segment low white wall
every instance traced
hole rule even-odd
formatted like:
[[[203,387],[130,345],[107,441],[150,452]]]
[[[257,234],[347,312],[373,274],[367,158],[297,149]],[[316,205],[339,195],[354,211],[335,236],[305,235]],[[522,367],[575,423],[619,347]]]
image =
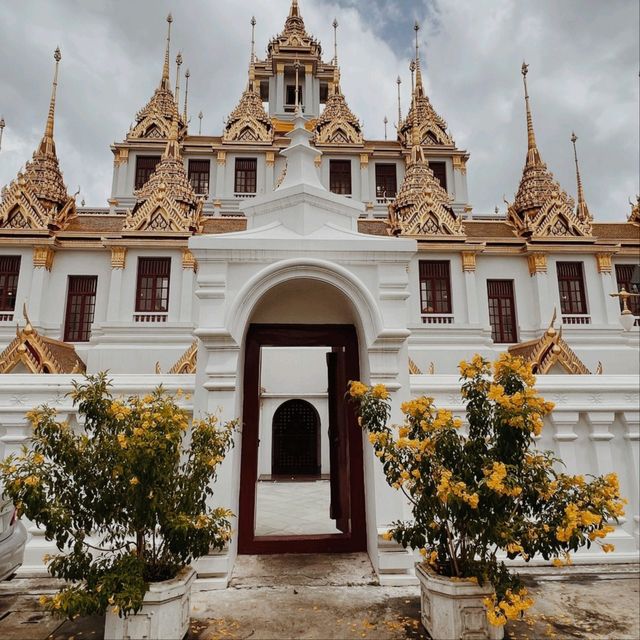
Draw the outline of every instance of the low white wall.
[[[556,408],[548,421],[538,444],[541,449],[551,449],[564,460],[568,472],[598,475],[613,472],[619,475],[622,492],[628,501],[627,514],[608,540],[616,545],[615,553],[605,554],[597,548],[576,554],[575,562],[638,562],[640,514],[638,506],[640,493],[639,488],[640,401],[637,378],[633,376],[550,376],[539,376],[537,386],[544,397],[556,403]],[[60,418],[75,423],[75,410],[66,394],[71,390],[71,382],[77,375],[0,375],[0,458],[19,451],[21,446],[28,443],[30,428],[24,414],[33,408],[46,403],[58,409]],[[181,389],[188,394],[193,393],[195,377],[191,375],[113,375],[114,395],[145,394],[161,383],[170,393]],[[464,410],[460,396],[458,377],[453,375],[419,375],[411,377],[411,391],[413,396],[425,394],[434,397],[438,406],[450,408],[456,415],[463,415]],[[28,544],[22,574],[43,572],[42,555],[55,551],[52,543],[48,543],[37,528],[28,525],[31,538]],[[239,435],[235,447],[225,465],[232,464],[240,449]],[[367,442],[365,446],[365,458],[378,465]],[[384,492],[388,500],[402,499],[397,492]],[[193,409],[192,404],[183,397],[182,405],[190,413]],[[377,522],[378,530],[391,523]]]

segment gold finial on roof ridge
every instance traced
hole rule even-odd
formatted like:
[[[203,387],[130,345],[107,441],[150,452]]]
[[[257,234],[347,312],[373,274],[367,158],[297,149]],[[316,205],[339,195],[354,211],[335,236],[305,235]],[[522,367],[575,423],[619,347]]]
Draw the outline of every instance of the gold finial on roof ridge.
[[[173,20],[172,15],[170,12],[167,16],[166,20],[168,24],[167,31],[166,44],[160,88],[166,90],[170,90],[170,47],[171,27]]]
[[[571,141],[573,146],[575,166],[576,168],[577,192],[577,204],[576,213],[581,220],[587,220],[592,218],[588,208],[585,197],[579,169],[576,146],[576,142],[578,138],[574,132],[572,132]]]
[[[255,16],[252,16],[250,23],[252,27],[251,46],[251,55],[250,62],[253,63],[255,62],[255,27],[257,23]]]
[[[338,64],[338,59],[337,36],[337,29],[339,25],[337,18],[334,18],[332,25],[333,26],[334,34],[334,65],[337,66]]]
[[[398,75],[396,80],[397,88],[398,113],[398,122],[397,126],[398,131],[402,122],[401,99],[401,85],[402,81],[400,75]]]
[[[420,28],[418,21],[416,20],[414,24],[415,38],[415,47],[416,51],[415,62],[415,79],[414,94],[422,96],[424,93],[424,89],[422,81],[422,76],[420,63],[419,40],[418,36]]]
[[[530,66],[523,61],[521,71],[523,77],[524,93],[526,110],[527,130],[528,147],[527,160],[527,165],[537,165],[541,164],[541,158],[536,143],[529,98],[527,81],[526,77],[528,73],[528,67]]]
[[[290,8],[289,17],[300,17],[299,7],[298,2],[298,0],[292,0],[291,6]]]
[[[176,57],[176,76],[175,97],[175,101],[177,110],[179,110],[179,99],[180,77],[180,68],[183,62],[182,53],[179,51]]]

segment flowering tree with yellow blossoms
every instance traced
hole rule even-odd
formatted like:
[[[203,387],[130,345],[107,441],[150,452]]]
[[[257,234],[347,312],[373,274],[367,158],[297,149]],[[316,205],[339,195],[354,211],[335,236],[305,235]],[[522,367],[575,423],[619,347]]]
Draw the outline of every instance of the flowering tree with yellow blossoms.
[[[601,541],[614,528],[608,524],[624,514],[616,474],[591,478],[558,472],[561,462],[552,453],[536,450],[534,437],[540,435],[544,418],[554,407],[537,394],[531,368],[520,358],[504,354],[492,365],[477,354],[470,362],[460,362],[462,396],[466,406],[468,435],[461,433],[462,421],[446,410],[436,408],[431,398],[421,397],[402,404],[405,424],[389,427],[390,405],[386,388],[382,384],[370,388],[359,382],[351,382],[349,394],[357,404],[361,424],[369,433],[369,439],[383,465],[388,484],[403,492],[412,505],[413,521],[395,523],[385,536],[407,547],[420,550],[429,568],[439,575],[493,584],[495,597],[486,600],[488,621],[499,626],[516,617],[533,604],[517,575],[498,559],[498,552],[505,552],[508,558],[541,556],[557,565],[570,563],[569,553],[584,545],[599,544],[606,553],[614,547]]]
[[[56,596],[41,599],[43,606],[61,616],[101,614],[109,608],[123,615],[140,609],[149,582],[173,578],[184,565],[214,548],[221,549],[231,536],[230,511],[221,508],[211,509],[206,504],[216,472],[231,445],[235,422],[220,424],[214,415],[192,423],[190,431],[187,413],[161,387],[146,397],[133,396],[123,400],[113,399],[105,373],[87,377],[84,383],[75,382],[71,395],[83,423],[82,433],[75,433],[68,423],[57,421],[54,409],[44,406],[28,414],[33,427],[30,449],[4,460],[1,467],[7,493],[15,502],[19,511],[44,529],[47,538],[55,541],[60,554],[45,559],[50,575],[70,581]]]

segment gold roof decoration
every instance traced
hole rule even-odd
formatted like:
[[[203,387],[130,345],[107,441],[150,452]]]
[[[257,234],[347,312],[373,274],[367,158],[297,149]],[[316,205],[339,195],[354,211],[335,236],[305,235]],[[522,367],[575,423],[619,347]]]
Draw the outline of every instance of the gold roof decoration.
[[[335,36],[338,25],[337,20],[334,20],[334,47],[335,51],[334,62],[334,76],[329,95],[324,109],[315,125],[315,144],[345,144],[364,145],[361,123],[349,108],[340,86],[340,73],[337,56],[337,40]]]
[[[637,195],[635,204],[630,205],[632,206],[628,221],[636,224],[640,224],[640,195]]]
[[[251,20],[252,30],[252,44],[248,83],[246,88],[242,95],[238,104],[228,117],[222,137],[223,143],[242,142],[253,144],[258,142],[271,143],[274,138],[274,129],[273,124],[264,108],[255,79],[255,57],[254,44],[255,40],[254,33],[256,21],[253,16]]]
[[[168,371],[169,374],[192,374],[196,372],[197,360],[198,340],[194,340],[194,341],[174,365]]]
[[[512,355],[519,356],[532,365],[533,374],[547,374],[557,364],[566,372],[570,374],[591,374],[591,372],[583,363],[562,337],[562,325],[558,331],[554,326],[556,318],[556,310],[555,310],[549,327],[541,337],[530,341],[511,346],[508,350]]]
[[[137,200],[132,211],[127,213],[127,218],[123,226],[123,231],[144,231],[198,233],[202,231],[203,219],[203,199],[197,196],[187,176],[183,162],[178,139],[178,123],[177,113],[172,122],[172,126],[163,156],[148,180],[140,189],[134,192]]]
[[[173,19],[170,13],[167,17],[168,28],[162,74],[160,83],[149,101],[136,115],[136,122],[129,131],[127,138],[160,139],[165,139],[169,137],[172,122],[174,115],[178,116],[179,133],[181,138],[186,131],[186,125],[179,113],[179,107],[170,86],[170,42],[171,24]]]
[[[45,231],[62,229],[70,219],[76,215],[75,199],[68,194],[59,165],[54,139],[55,108],[59,63],[62,55],[57,47],[54,54],[55,68],[51,96],[44,134],[38,147],[25,167],[9,185],[2,190],[0,206],[0,229],[10,229],[30,231],[36,230]]]
[[[289,14],[285,22],[283,31],[269,42],[267,50],[269,56],[294,49],[301,53],[307,53],[319,59],[322,51],[321,45],[317,40],[307,33],[305,25],[298,4],[298,0],[292,0]]]
[[[419,375],[423,373],[415,362],[410,356],[408,360],[408,365],[409,373],[413,375]]]
[[[83,362],[78,356],[72,344],[39,335],[30,323],[25,304],[24,313],[26,323],[23,329],[17,327],[15,338],[0,355],[0,374],[13,373],[63,374],[80,373],[85,372],[85,366]]]
[[[455,145],[454,141],[447,131],[447,123],[441,116],[437,114],[424,90],[419,53],[418,36],[419,26],[416,21],[414,28],[416,36],[415,83],[410,110],[403,122],[399,122],[398,133],[398,139],[407,147],[413,146],[413,136],[412,132],[414,117],[416,115],[419,128],[419,140],[422,145]]]
[[[590,237],[592,233],[592,217],[587,208],[580,180],[579,184],[579,204],[576,210],[574,201],[560,186],[541,158],[536,142],[533,126],[526,80],[528,65],[523,62],[522,69],[525,97],[528,145],[526,160],[518,190],[514,202],[508,206],[507,217],[520,235],[538,237]]]
[[[389,206],[389,223],[393,235],[440,236],[465,236],[462,220],[457,217],[451,207],[452,199],[433,173],[425,159],[420,139],[420,127],[417,121],[418,113],[415,109],[412,115],[412,133],[413,143],[410,158],[403,182],[394,201]]]

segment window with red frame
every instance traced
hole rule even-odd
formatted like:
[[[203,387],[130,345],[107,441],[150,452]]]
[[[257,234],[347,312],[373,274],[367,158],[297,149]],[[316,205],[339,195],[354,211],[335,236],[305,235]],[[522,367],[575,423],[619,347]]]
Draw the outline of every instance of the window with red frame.
[[[136,304],[136,312],[151,313],[163,313],[168,311],[171,258],[146,258],[140,257],[138,261]]]
[[[336,160],[332,159],[329,164],[330,180],[330,191],[337,194],[347,195],[351,195],[352,191],[351,174],[351,160]]]
[[[160,160],[160,156],[137,156],[136,161],[135,183],[134,188],[136,190],[140,189],[148,180],[155,169]]]
[[[97,287],[97,276],[69,276],[64,336],[65,342],[88,342],[91,334],[91,327],[94,317]]]
[[[560,298],[561,314],[587,314],[587,308],[585,292],[582,262],[558,262],[556,265]]]
[[[452,314],[451,295],[450,272],[450,265],[449,261],[419,261],[420,285],[421,313],[426,314]]]
[[[490,323],[492,330],[492,338],[495,343],[517,343],[517,337],[514,292],[512,280],[487,280],[489,315]]]
[[[21,256],[0,256],[0,311],[14,311],[21,260]]]

